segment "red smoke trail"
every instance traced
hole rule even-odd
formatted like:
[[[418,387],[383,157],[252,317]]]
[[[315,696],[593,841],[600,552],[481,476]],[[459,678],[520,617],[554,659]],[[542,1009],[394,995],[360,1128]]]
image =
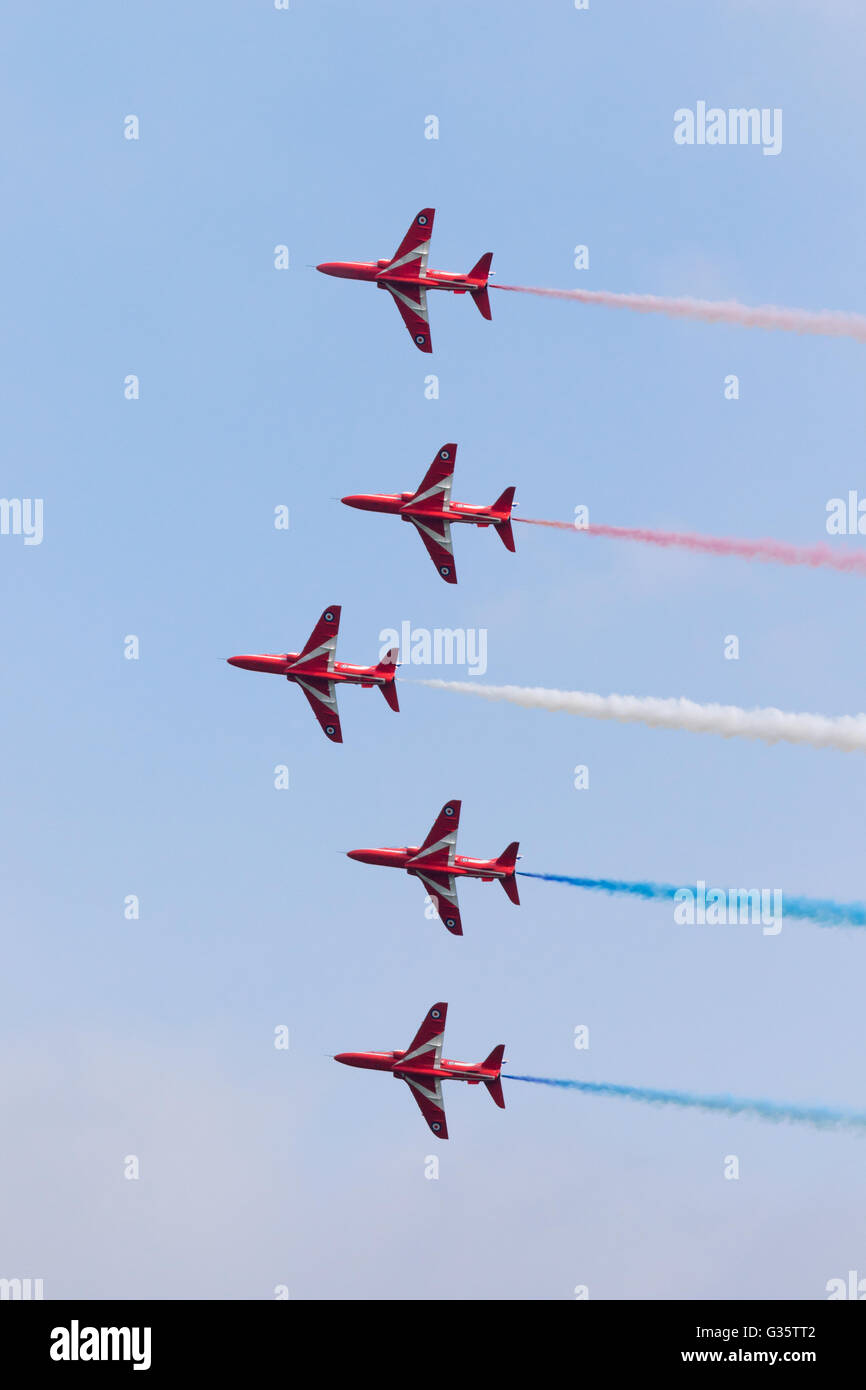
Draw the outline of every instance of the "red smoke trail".
[[[646,529],[593,525],[578,527],[569,522],[513,517],[515,521],[585,534],[640,542],[665,548],[676,547],[702,553],[731,556],[771,563],[831,568],[839,571],[866,575],[866,551],[838,551],[827,545],[799,546],[784,542],[766,539],[752,541]]]
[[[643,313],[661,313],[672,317],[835,337],[850,337],[866,343],[866,316],[852,312],[829,310],[814,311],[767,306],[751,307],[732,301],[719,302],[688,298],[668,298],[652,295],[573,289],[569,290],[505,285],[499,284],[490,288],[539,296],[574,300],[582,303],[627,308]]]

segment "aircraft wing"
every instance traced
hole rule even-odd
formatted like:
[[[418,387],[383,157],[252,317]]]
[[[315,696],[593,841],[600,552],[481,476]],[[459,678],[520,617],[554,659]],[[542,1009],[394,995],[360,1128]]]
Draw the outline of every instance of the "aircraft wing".
[[[449,443],[441,447],[417,489],[406,506],[410,506],[414,503],[425,502],[428,508],[445,509],[450,501],[454,470],[456,460],[457,444]]]
[[[448,1139],[448,1134],[442,1095],[441,1083],[437,1077],[425,1078],[405,1075],[400,1078],[405,1081],[431,1131],[440,1139]]]
[[[335,604],[324,611],[304,647],[289,669],[293,671],[302,671],[306,668],[321,669],[323,662],[329,671],[333,670],[341,615],[341,607]]]
[[[444,1043],[444,1033],[447,1015],[447,1002],[438,1002],[432,1006],[403,1056],[400,1062],[412,1062],[415,1067],[438,1068]]]
[[[456,842],[462,802],[455,800],[448,802],[444,805],[414,858],[409,862],[414,865],[423,864],[424,860],[433,861],[444,857],[449,865],[453,864],[456,851]]]
[[[462,923],[457,894],[456,880],[454,876],[443,871],[416,868],[409,869],[422,881],[435,905],[438,916],[448,930],[455,935],[463,935]]]
[[[386,269],[389,277],[396,273],[413,276],[425,275],[435,214],[435,210],[431,208],[424,208],[416,216]]]
[[[334,682],[320,677],[299,677],[294,678],[297,685],[301,688],[325,734],[332,742],[339,743],[343,742],[337,702],[336,690]]]
[[[457,584],[456,567],[454,561],[450,522],[446,519],[409,516],[438,571],[446,583]]]
[[[417,852],[407,863],[407,871],[419,877],[435,902],[438,914],[446,928],[456,935],[462,935],[462,926],[457,896],[456,881],[454,875],[444,868],[437,868],[444,860],[447,865],[453,865],[456,853],[456,843],[461,807],[461,801],[447,801]]]
[[[414,343],[423,353],[432,353],[432,347],[429,326],[426,289],[422,286],[409,284],[401,285],[386,281],[385,286],[390,292]]]

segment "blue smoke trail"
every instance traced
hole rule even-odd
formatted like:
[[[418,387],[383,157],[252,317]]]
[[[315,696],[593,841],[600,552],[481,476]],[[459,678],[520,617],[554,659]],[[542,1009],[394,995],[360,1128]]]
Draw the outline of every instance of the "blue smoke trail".
[[[749,1115],[774,1122],[804,1123],[815,1128],[845,1128],[855,1130],[866,1129],[866,1113],[819,1106],[798,1106],[764,1100],[746,1099],[729,1096],[704,1096],[683,1092],[660,1090],[624,1085],[507,1074],[503,1073],[503,1079],[507,1079],[654,1104],[665,1104],[726,1114],[734,1116]]]
[[[801,896],[790,897],[782,894],[782,916],[810,921],[823,926],[866,926],[866,903],[841,903],[828,899],[813,899]],[[626,881],[518,871],[519,875],[547,881],[566,884],[584,889],[631,896],[647,900],[673,901],[683,887],[645,881]]]

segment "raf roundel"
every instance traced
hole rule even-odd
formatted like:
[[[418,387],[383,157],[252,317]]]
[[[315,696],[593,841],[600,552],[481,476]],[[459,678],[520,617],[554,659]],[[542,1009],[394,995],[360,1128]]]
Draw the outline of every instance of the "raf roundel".
[[[454,928],[456,924],[455,918],[447,918],[445,922],[446,927],[450,929]]]
[[[325,731],[328,736],[332,736],[336,733],[335,726],[331,725],[326,725]]]
[[[426,337],[423,333],[415,335],[415,340],[417,344],[422,345],[426,342]]]
[[[451,570],[450,566],[444,565],[439,567],[439,573],[446,577],[451,574]]]
[[[439,1019],[441,1015],[439,1009],[433,1009],[430,1016],[434,1019]]]
[[[329,623],[334,621],[334,616],[333,611],[329,610],[324,613],[324,620]]]
[[[444,814],[449,817],[453,816],[454,812],[452,805],[447,805],[444,809]]]
[[[448,461],[450,458],[450,452],[446,449],[442,449],[439,456],[442,461]]]
[[[441,1126],[439,1122],[433,1121],[431,1124],[431,1129],[435,1132],[439,1132]]]
[[[417,219],[417,224],[420,226],[427,226],[428,219],[425,214],[420,214]]]

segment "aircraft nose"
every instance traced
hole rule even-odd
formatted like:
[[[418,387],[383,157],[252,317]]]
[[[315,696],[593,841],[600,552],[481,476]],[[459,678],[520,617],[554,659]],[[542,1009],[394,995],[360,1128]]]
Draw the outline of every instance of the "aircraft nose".
[[[375,865],[377,862],[377,851],[363,848],[346,852],[349,858],[362,863]]]
[[[328,262],[318,264],[315,268],[322,273],[332,275],[339,274],[338,263]]]
[[[260,671],[267,668],[263,663],[262,658],[254,655],[241,654],[226,659],[228,664],[249,671]]]
[[[360,508],[362,505],[362,495],[350,495],[340,499],[343,504],[353,507]]]
[[[350,1064],[351,1054],[345,1053],[341,1054],[335,1054],[332,1059],[344,1064]]]

